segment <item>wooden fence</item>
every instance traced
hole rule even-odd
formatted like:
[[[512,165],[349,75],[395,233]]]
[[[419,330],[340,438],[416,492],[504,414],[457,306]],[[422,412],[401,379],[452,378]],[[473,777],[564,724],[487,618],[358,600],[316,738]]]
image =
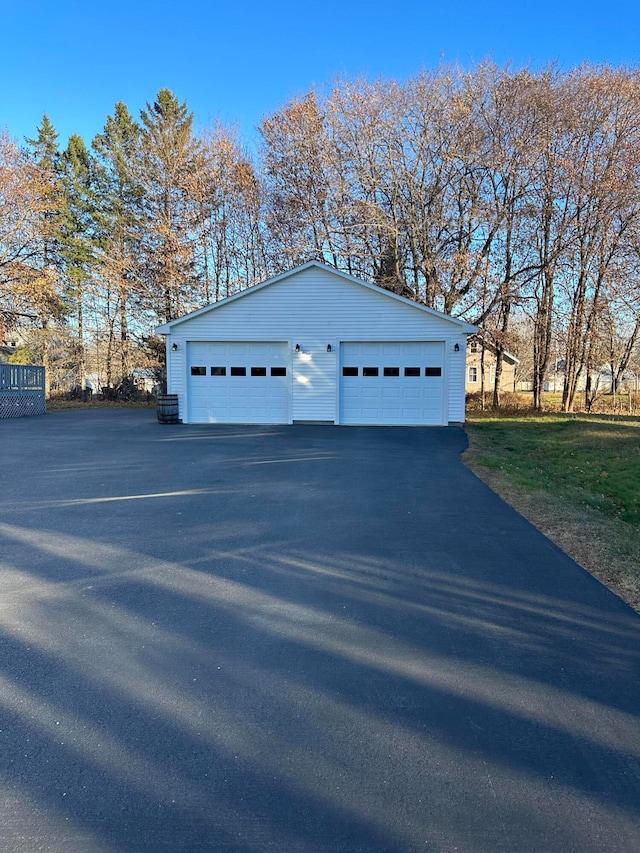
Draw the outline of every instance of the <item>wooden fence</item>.
[[[45,396],[45,367],[15,365],[11,364],[0,364],[0,419],[45,414],[46,409]]]

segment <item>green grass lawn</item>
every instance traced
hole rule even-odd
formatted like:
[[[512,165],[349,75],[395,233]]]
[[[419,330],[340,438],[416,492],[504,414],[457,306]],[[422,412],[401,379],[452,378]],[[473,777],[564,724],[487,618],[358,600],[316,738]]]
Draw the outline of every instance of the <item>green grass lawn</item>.
[[[640,418],[593,415],[553,415],[544,416],[472,417],[467,425],[471,448],[465,458],[472,469],[581,563],[635,605],[640,607]]]
[[[556,415],[539,418],[521,417],[477,420],[470,423],[470,430],[478,442],[478,462],[486,467],[500,469],[511,477],[516,484],[528,489],[539,489],[569,498],[572,502],[581,503],[640,527],[640,419],[613,420],[604,416],[562,416]]]

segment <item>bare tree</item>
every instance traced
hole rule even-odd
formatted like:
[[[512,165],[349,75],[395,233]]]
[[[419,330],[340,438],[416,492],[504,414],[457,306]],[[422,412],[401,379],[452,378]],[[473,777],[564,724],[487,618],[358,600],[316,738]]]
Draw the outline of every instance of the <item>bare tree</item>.
[[[205,131],[200,140],[200,151],[188,185],[189,196],[196,212],[195,231],[197,273],[201,283],[201,295],[206,303],[217,300],[257,282],[267,274],[267,262],[264,230],[261,218],[263,204],[261,185],[252,163],[240,144],[236,133],[218,124],[211,130]]]

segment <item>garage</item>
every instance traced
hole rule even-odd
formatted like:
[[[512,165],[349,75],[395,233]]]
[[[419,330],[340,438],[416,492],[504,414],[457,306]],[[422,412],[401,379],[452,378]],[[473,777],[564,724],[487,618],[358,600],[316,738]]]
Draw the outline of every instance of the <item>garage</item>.
[[[156,328],[157,332],[166,336],[167,391],[178,396],[180,420],[184,423],[224,423],[273,424],[320,423],[343,425],[443,425],[464,421],[466,337],[476,331],[476,327],[316,261],[312,261]]]
[[[382,342],[378,343],[346,343],[342,345],[340,387],[341,412],[340,422],[347,425],[370,424],[409,425],[438,425],[443,423],[444,411],[444,344],[440,342]]]

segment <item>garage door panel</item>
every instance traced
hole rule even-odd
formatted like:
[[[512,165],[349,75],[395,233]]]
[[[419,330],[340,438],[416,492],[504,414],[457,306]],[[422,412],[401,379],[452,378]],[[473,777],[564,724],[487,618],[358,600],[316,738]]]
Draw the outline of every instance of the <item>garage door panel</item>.
[[[269,394],[269,388],[255,384],[248,388],[249,397],[253,400],[268,400],[270,395]]]
[[[421,396],[421,389],[417,387],[412,386],[402,388],[402,394],[404,399],[419,399]]]
[[[225,400],[229,392],[225,386],[217,385],[211,385],[207,392],[207,396],[211,399],[220,400]]]
[[[386,357],[400,356],[402,353],[402,346],[399,344],[383,344],[381,348],[382,354]]]
[[[357,368],[357,376],[340,377],[341,422],[345,424],[444,424],[444,344],[440,342],[386,342],[366,343],[358,342],[341,344],[341,367]],[[365,368],[378,368],[378,376],[363,376]],[[405,368],[412,368],[419,375],[406,375]],[[432,374],[435,367],[440,376],[427,375],[427,371]],[[375,399],[379,401],[379,406],[371,405]]]
[[[381,391],[377,388],[364,386],[362,389],[361,395],[363,399],[369,400],[373,398],[377,398],[381,396]]]
[[[230,406],[228,409],[230,415],[233,419],[242,421],[243,422],[247,422],[249,419],[249,407]]]

